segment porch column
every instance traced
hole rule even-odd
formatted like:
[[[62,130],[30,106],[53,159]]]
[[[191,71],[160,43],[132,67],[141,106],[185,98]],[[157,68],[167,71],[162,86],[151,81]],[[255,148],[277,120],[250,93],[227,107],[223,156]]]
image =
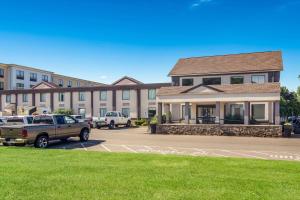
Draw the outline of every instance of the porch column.
[[[158,124],[162,124],[162,104],[160,101],[158,104],[158,113],[157,117],[158,121]]]
[[[185,119],[185,123],[188,124],[189,124],[189,104],[190,106],[189,102],[185,102],[185,117],[184,115]]]
[[[220,123],[220,102],[216,102],[216,118],[215,123]]]
[[[246,101],[245,103],[244,101],[244,123],[245,125],[249,125],[250,117],[250,102]]]
[[[274,124],[274,116],[273,118],[274,115],[273,102],[268,102],[268,119],[270,124]]]
[[[274,104],[274,124],[276,125],[280,125],[280,103],[279,101],[275,101]]]
[[[165,107],[166,118],[166,122],[169,123],[171,122],[171,118],[170,113],[171,115],[170,108],[170,104],[163,104],[165,105],[164,109]]]

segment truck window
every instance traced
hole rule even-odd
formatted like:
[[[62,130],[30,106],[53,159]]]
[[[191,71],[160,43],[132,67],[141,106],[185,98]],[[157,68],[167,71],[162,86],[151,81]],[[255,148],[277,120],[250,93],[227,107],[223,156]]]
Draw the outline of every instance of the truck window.
[[[72,118],[68,116],[65,116],[65,122],[68,124],[74,124],[76,122],[75,119]]]
[[[28,124],[32,124],[33,122],[33,117],[27,117],[27,122]]]
[[[57,124],[65,124],[65,117],[63,116],[55,116],[55,117]]]
[[[34,116],[33,123],[34,124],[54,124],[53,122],[53,118],[50,116],[36,116],[35,118]]]
[[[8,118],[7,121],[7,123],[5,124],[10,125],[23,125],[24,123],[23,118]]]

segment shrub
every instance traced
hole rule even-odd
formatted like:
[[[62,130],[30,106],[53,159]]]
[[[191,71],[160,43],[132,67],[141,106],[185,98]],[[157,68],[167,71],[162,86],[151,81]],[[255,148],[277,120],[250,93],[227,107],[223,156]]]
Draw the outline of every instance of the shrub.
[[[135,123],[136,126],[140,126],[145,124],[146,122],[147,124],[147,120],[145,119],[138,119],[140,120],[136,120]]]
[[[158,124],[158,120],[156,116],[152,118],[150,122],[150,125],[157,125]]]
[[[59,114],[68,115],[72,115],[73,113],[74,112],[70,109],[59,109],[55,111],[54,110],[54,114]]]

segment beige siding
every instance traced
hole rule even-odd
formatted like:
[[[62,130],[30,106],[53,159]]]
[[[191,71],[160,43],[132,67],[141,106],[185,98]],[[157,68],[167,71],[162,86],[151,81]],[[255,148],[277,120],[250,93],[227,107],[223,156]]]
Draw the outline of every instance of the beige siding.
[[[53,112],[51,110],[50,100],[51,102],[50,98],[51,100],[50,95],[50,93],[46,93],[46,101],[44,102],[40,102],[40,95],[41,95],[40,93],[36,93],[35,98],[35,103],[37,108],[37,112],[41,114],[44,110],[49,112]]]
[[[85,101],[79,101],[79,92],[74,92],[73,95],[73,110],[74,114],[79,114],[79,108],[84,108],[86,112],[86,117],[92,117],[91,114],[91,92],[85,92]]]
[[[59,93],[54,93],[53,97],[54,101],[53,107],[54,105],[54,111],[55,111],[59,109],[71,109],[70,100],[70,94],[72,93],[68,92],[65,92],[64,95],[64,101],[62,102],[59,101]]]
[[[156,100],[149,100],[148,97],[148,89],[142,89],[141,92],[141,118],[148,118],[148,109],[151,108],[155,108],[157,111],[157,105]]]
[[[28,102],[23,102],[23,94],[19,94],[18,97],[18,106],[32,106],[32,94],[27,94]]]
[[[129,108],[130,112],[130,117],[133,118],[137,118],[137,91],[135,90],[130,90],[130,100],[122,100],[122,90],[117,90],[116,93],[116,110],[122,112],[122,108]]]
[[[99,117],[100,115],[100,108],[106,108],[108,112],[109,111],[112,111],[112,101],[113,103],[112,95],[112,91],[107,91],[107,100],[105,101],[100,101],[100,91],[95,91],[93,95],[94,95],[94,115],[95,117]]]

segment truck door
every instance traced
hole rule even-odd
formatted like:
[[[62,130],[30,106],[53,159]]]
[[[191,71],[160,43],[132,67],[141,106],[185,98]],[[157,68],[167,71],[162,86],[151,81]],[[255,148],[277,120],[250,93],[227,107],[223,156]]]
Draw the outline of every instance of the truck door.
[[[68,126],[68,133],[72,136],[77,136],[79,135],[81,130],[81,126],[80,123],[76,123],[76,120],[73,118],[69,116],[65,116],[65,121]]]
[[[55,115],[56,125],[56,137],[59,138],[63,138],[68,136],[69,135],[68,130],[69,132],[68,128],[68,124],[66,124],[65,119],[63,115],[57,115],[56,117]]]

